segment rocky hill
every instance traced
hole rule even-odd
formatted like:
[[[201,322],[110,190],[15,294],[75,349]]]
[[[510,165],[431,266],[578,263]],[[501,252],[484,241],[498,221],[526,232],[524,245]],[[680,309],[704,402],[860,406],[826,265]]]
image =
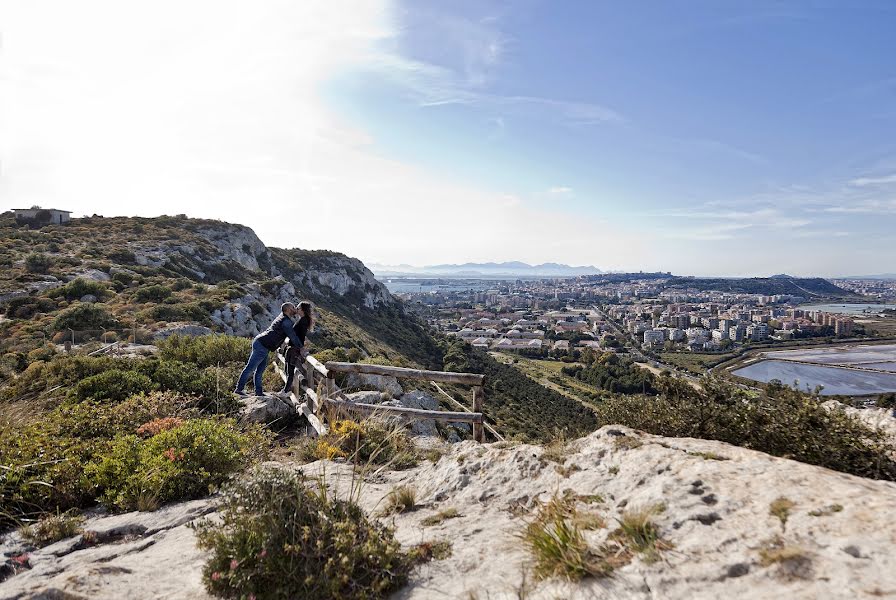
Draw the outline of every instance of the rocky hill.
[[[282,302],[309,298],[321,308],[321,327],[315,341],[318,349],[336,346],[357,347],[366,354],[381,354],[395,360],[430,364],[436,351],[428,335],[360,261],[335,252],[269,248],[247,227],[216,221],[180,217],[138,218],[86,218],[33,230],[18,225],[8,212],[0,217],[0,307],[4,340],[0,353],[30,351],[51,338],[74,337],[76,342],[100,338],[149,340],[179,332],[212,331],[241,336],[253,336],[276,315]]]
[[[695,599],[736,598],[842,599],[884,597],[896,591],[896,563],[892,551],[896,533],[891,517],[896,507],[896,484],[854,477],[717,442],[652,436],[610,425],[562,448],[506,444],[478,445],[469,441],[452,446],[436,461],[404,471],[388,471],[369,476],[356,496],[367,514],[394,528],[396,536],[405,548],[424,542],[448,542],[449,551],[412,571],[409,583],[390,597],[396,600],[443,598]],[[83,534],[30,553],[31,568],[0,584],[1,598],[210,598],[202,587],[201,568],[208,555],[197,549],[190,523],[217,510],[215,498],[168,506],[156,512],[91,517],[85,526],[96,541],[85,545]],[[605,568],[578,581],[535,577],[537,563],[524,534],[553,499],[583,536],[594,560]],[[348,464],[322,461],[302,466],[279,464],[271,468],[300,468],[312,477],[324,475],[331,489],[344,496],[357,489]],[[416,489],[415,509],[387,517],[379,516],[390,491],[403,484]],[[646,545],[622,532],[635,515],[647,515]],[[12,535],[1,548],[7,554],[20,553],[22,542]]]

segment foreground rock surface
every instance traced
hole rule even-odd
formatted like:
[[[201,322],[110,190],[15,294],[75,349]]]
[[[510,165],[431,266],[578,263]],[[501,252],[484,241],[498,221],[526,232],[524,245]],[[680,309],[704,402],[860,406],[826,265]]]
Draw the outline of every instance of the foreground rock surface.
[[[394,600],[442,598],[700,599],[845,598],[881,597],[896,593],[896,526],[891,522],[896,506],[896,484],[858,478],[716,442],[652,436],[610,425],[558,452],[535,446],[464,442],[447,448],[444,457],[406,471],[378,473],[361,488],[360,504],[371,514],[378,514],[389,491],[399,484],[416,488],[417,510],[380,519],[395,527],[397,538],[407,547],[425,541],[448,540],[452,545],[452,556],[417,567],[408,586],[393,595]],[[0,598],[28,598],[54,589],[89,598],[207,598],[201,584],[202,556],[185,522],[214,507],[208,500],[171,506],[161,511],[91,519],[86,528],[133,532],[119,541],[71,551],[78,544],[70,539],[31,554],[33,568],[0,584]],[[564,491],[589,498],[588,511],[604,520],[607,526],[584,532],[590,546],[596,547],[606,539],[625,510],[661,505],[665,508],[653,517],[668,548],[653,562],[637,556],[610,577],[571,583],[560,581],[537,582],[533,579],[531,557],[518,537],[534,516],[539,502]],[[338,493],[348,495],[352,485],[349,465],[322,461],[299,467],[311,477],[326,472],[328,484]],[[798,559],[764,564],[760,553],[775,537],[800,552]],[[793,503],[785,525],[770,513],[770,504],[782,497]],[[423,520],[451,507],[460,515],[428,527]],[[15,552],[16,540],[7,540],[3,552]]]

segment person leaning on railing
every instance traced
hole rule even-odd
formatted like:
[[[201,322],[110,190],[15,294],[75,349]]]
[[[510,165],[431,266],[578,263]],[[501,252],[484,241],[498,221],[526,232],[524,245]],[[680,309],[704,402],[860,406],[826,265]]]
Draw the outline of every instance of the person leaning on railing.
[[[255,395],[260,396],[264,395],[262,378],[266,367],[269,353],[277,350],[287,337],[295,345],[302,348],[303,344],[294,330],[294,320],[298,312],[296,306],[292,303],[284,303],[281,307],[281,314],[276,317],[267,329],[253,339],[251,354],[239,378],[234,393],[241,396],[247,395],[244,389],[250,376],[254,373]]]
[[[287,375],[287,379],[284,387],[281,393],[287,394],[291,392],[297,365],[302,363],[309,353],[305,345],[307,333],[313,330],[314,320],[312,313],[312,304],[308,301],[302,301],[298,306],[301,317],[295,324],[293,330],[300,343],[296,344],[291,338],[285,357]]]

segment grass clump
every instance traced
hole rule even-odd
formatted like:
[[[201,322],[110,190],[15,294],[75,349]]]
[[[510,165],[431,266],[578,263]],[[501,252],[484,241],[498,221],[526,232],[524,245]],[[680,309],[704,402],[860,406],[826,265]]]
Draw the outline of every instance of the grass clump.
[[[233,420],[194,419],[145,439],[132,434],[120,435],[112,441],[109,452],[87,468],[87,474],[103,492],[101,499],[109,505],[125,510],[151,510],[170,500],[195,498],[209,493],[232,473],[245,467],[267,447],[266,438],[260,429],[251,429],[244,433],[240,431]]]
[[[33,524],[22,526],[19,530],[21,537],[27,542],[38,547],[43,547],[64,539],[80,534],[84,518],[80,515],[69,513],[58,513],[45,516]]]
[[[416,489],[410,486],[404,485],[393,488],[386,497],[386,503],[383,508],[381,514],[384,515],[398,514],[412,511],[417,508],[416,501]]]
[[[416,466],[419,453],[402,425],[372,418],[359,421],[345,419],[334,422],[327,434],[317,439],[302,439],[294,446],[295,456],[303,462],[341,458],[348,460],[357,465],[386,465],[399,470]]]
[[[534,574],[539,579],[558,577],[572,581],[576,581],[589,576],[608,576],[614,566],[605,559],[604,552],[591,549],[586,542],[582,530],[576,518],[575,504],[566,497],[556,496],[541,506],[535,520],[529,523],[521,538],[534,559]]]
[[[211,556],[203,571],[204,583],[211,594],[226,598],[254,597],[260,600],[283,600],[296,598],[373,600],[383,598],[405,583],[410,564],[390,530],[368,519],[356,504],[334,498],[322,486],[310,487],[302,474],[287,469],[257,469],[248,476],[232,483],[224,491],[220,522],[205,520],[195,526],[199,547],[210,551]]]
[[[613,533],[613,537],[619,540],[633,552],[645,555],[648,560],[656,560],[659,552],[670,548],[669,544],[661,539],[659,529],[653,520],[653,516],[665,510],[665,505],[656,505],[654,506],[640,509],[625,511],[618,520],[619,528]]]
[[[782,531],[786,531],[786,525],[792,509],[796,506],[794,502],[784,497],[780,497],[769,504],[769,514],[779,519],[782,527]]]
[[[456,508],[451,507],[440,511],[434,515],[432,515],[421,520],[421,525],[429,527],[431,526],[435,526],[447,520],[460,517],[461,516],[459,512]]]
[[[452,553],[452,543],[443,539],[442,541],[426,541],[416,545],[409,550],[408,557],[411,562],[415,564],[421,564],[429,562],[433,560],[443,560],[449,558]]]

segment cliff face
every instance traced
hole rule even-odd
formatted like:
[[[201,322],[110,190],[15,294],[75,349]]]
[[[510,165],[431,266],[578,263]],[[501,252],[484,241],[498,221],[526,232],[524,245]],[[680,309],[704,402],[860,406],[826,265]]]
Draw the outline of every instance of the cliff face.
[[[361,486],[359,503],[371,516],[379,513],[386,495],[398,484],[416,488],[417,510],[379,519],[395,528],[397,539],[407,547],[425,541],[449,540],[452,555],[417,567],[408,585],[391,596],[395,600],[442,598],[537,599],[757,599],[784,598],[833,600],[885,596],[896,590],[896,526],[891,522],[896,506],[896,484],[854,477],[717,442],[645,435],[623,427],[608,426],[559,450],[526,445],[460,443],[452,445],[439,460],[405,471],[379,473]],[[76,537],[30,553],[31,568],[0,584],[1,598],[52,597],[87,598],[154,597],[208,598],[201,585],[201,569],[205,556],[196,549],[189,521],[215,510],[214,499],[172,505],[159,511],[91,518],[85,528],[99,532],[100,544],[83,548]],[[587,546],[595,551],[613,544],[625,513],[650,508],[661,548],[653,555],[622,549],[612,556],[615,569],[609,576],[572,582],[555,579],[539,581],[533,577],[533,558],[521,538],[542,504],[553,496],[567,497],[575,504]],[[323,475],[334,492],[346,497],[357,483],[348,465],[323,461],[299,467],[311,476]],[[423,520],[451,507],[459,515],[428,526]],[[23,550],[15,533],[0,548],[11,554]]]

